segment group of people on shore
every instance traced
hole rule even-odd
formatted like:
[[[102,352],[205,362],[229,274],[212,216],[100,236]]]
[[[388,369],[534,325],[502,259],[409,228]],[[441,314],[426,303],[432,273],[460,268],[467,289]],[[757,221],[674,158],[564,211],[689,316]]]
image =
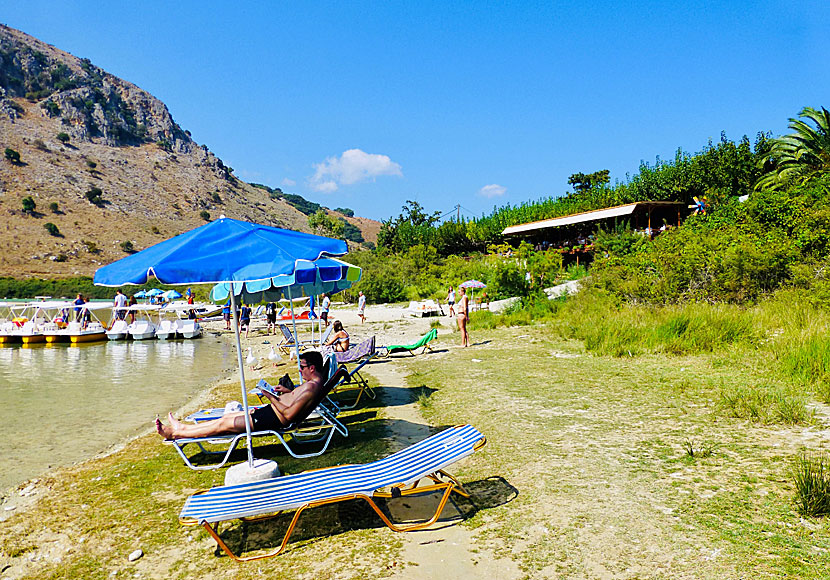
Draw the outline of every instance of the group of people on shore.
[[[251,428],[257,431],[290,429],[310,413],[318,400],[325,381],[323,374],[323,355],[318,351],[310,350],[299,354],[299,365],[302,381],[301,385],[295,386],[289,381],[274,386],[279,395],[263,392],[270,404],[250,411]],[[243,411],[224,414],[220,419],[194,424],[186,424],[178,420],[169,412],[167,425],[157,418],[154,423],[157,433],[166,439],[173,439],[241,433],[245,431],[245,416]],[[456,318],[461,337],[463,347],[470,346],[467,324],[469,313],[469,299],[464,288],[459,288],[459,297],[457,303],[455,291],[450,287],[447,300],[450,316]],[[321,346],[322,350],[341,352],[348,350],[350,343],[350,337],[339,320],[333,320],[330,336]],[[269,334],[276,331],[276,304],[270,301],[265,308]],[[239,310],[240,329],[246,326],[246,337],[250,326],[250,307],[242,303]],[[325,293],[321,302],[320,320],[328,327],[331,301]],[[365,323],[365,296],[360,291],[358,302],[358,315]],[[226,328],[230,330],[230,300],[226,305]]]

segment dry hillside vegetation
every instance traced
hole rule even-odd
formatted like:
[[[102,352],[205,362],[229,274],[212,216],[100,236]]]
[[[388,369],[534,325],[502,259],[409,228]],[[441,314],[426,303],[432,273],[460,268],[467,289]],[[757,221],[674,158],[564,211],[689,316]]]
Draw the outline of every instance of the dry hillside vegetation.
[[[203,145],[198,145],[173,120],[165,105],[148,93],[82,60],[8,27],[0,26],[0,150],[19,153],[19,161],[6,155],[0,158],[0,236],[7,249],[0,258],[0,276],[29,277],[57,277],[92,274],[97,267],[123,257],[129,244],[137,251],[213,219],[220,215],[308,232],[307,217],[288,203],[237,179],[229,168]],[[379,224],[362,218],[345,218],[363,231],[365,239],[374,241]],[[24,211],[24,199],[30,197],[35,203],[34,211]]]

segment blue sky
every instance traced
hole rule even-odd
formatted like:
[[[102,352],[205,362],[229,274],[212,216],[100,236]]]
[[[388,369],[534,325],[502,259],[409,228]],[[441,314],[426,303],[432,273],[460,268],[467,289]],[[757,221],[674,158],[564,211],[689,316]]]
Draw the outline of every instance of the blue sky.
[[[0,21],[59,47],[143,88],[164,101],[179,124],[231,166],[239,178],[278,187],[327,206],[352,208],[359,215],[383,220],[398,214],[405,200],[416,200],[429,211],[450,212],[459,203],[465,216],[478,216],[500,206],[565,193],[569,174],[610,169],[612,182],[638,170],[639,162],[672,157],[678,147],[694,153],[725,132],[732,140],[761,131],[786,134],[788,120],[806,106],[830,106],[828,1],[688,2],[365,2],[124,2],[0,0]]]

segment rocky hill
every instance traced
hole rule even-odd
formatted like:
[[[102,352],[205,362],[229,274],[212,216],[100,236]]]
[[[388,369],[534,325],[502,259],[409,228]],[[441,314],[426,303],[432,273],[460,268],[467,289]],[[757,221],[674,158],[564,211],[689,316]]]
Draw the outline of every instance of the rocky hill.
[[[0,150],[5,151],[0,161],[0,240],[6,250],[0,254],[0,276],[52,278],[95,273],[95,268],[223,215],[230,217],[308,232],[307,216],[275,191],[252,186],[236,178],[231,170],[204,145],[195,144],[188,132],[177,125],[164,104],[145,91],[94,66],[89,60],[78,58],[16,30],[0,25]],[[375,242],[380,224],[376,221],[329,212],[358,227],[367,241]]]

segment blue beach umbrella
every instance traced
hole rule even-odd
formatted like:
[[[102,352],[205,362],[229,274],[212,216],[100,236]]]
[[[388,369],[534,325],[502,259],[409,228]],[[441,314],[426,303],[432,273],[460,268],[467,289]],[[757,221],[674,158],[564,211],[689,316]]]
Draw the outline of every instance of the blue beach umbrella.
[[[235,283],[267,283],[263,289],[271,285],[271,279],[283,276],[292,276],[299,265],[326,256],[341,256],[348,252],[346,241],[339,240],[221,217],[221,218],[169,239],[98,269],[94,276],[94,284],[103,286],[143,285],[153,276],[163,284],[176,285]],[[233,323],[237,346],[237,356],[245,417],[249,463],[253,465],[250,418],[248,409],[241,344],[238,329],[238,321],[234,316]],[[236,295],[231,293],[231,310],[236,311]]]
[[[145,298],[146,296],[146,291],[142,290],[141,290],[132,295],[136,298]]]
[[[157,288],[153,288],[151,289],[146,291],[144,295],[146,297],[153,297],[162,295],[164,292],[161,290]]]
[[[182,297],[182,294],[175,290],[171,289],[161,294],[162,298],[169,301],[169,300],[173,300]]]

